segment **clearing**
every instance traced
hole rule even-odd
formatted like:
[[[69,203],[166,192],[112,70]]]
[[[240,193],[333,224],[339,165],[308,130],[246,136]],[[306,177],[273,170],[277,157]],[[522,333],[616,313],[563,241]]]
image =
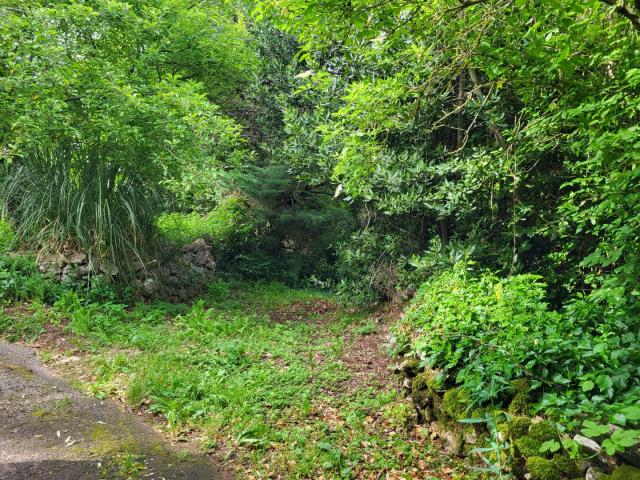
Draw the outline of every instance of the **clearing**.
[[[283,478],[434,479],[467,478],[461,462],[447,456],[422,427],[413,425],[413,408],[404,398],[398,380],[390,371],[388,312],[364,312],[339,304],[334,298],[317,292],[290,289],[278,284],[238,284],[218,282],[193,306],[160,303],[124,305],[112,302],[86,303],[71,292],[51,306],[33,303],[5,309],[4,335],[13,340],[23,339],[31,343],[47,366],[96,399],[115,399],[135,426],[140,424],[140,415],[154,422],[171,442],[210,454],[227,478]],[[125,478],[145,478],[157,468],[130,455],[125,465],[135,462],[135,468],[125,469]],[[43,415],[29,418],[50,434],[49,410],[34,404],[29,415],[43,408]],[[78,434],[63,432],[59,443]]]

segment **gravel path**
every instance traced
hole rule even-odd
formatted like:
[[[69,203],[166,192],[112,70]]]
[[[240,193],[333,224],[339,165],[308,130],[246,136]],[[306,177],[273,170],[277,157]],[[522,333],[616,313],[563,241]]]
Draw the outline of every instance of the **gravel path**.
[[[31,349],[0,340],[0,480],[101,480],[131,479],[150,480],[215,480],[220,479],[209,457],[185,450],[180,451],[169,444],[149,425],[134,416],[125,414],[109,401],[101,401],[84,395],[50,372],[40,363]]]

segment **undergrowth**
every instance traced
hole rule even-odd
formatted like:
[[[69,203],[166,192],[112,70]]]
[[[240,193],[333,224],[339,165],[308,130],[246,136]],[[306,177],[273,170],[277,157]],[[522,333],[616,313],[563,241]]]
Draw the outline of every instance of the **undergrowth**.
[[[419,360],[422,367],[440,369],[445,388],[460,387],[469,398],[468,411],[491,406],[507,406],[514,381],[524,381],[528,387],[518,414],[542,414],[559,423],[560,428],[572,430],[597,437],[609,432],[607,425],[613,423],[623,428],[626,443],[613,436],[603,444],[612,454],[638,442],[640,419],[640,378],[638,371],[640,344],[637,318],[625,318],[620,312],[582,298],[577,298],[560,310],[553,310],[546,300],[545,285],[541,277],[528,274],[500,278],[491,273],[475,271],[472,265],[460,263],[453,268],[433,278],[421,287],[397,330],[398,349]],[[600,425],[595,435],[589,425]]]
[[[208,292],[194,305],[155,303],[122,304],[114,300],[90,301],[72,289],[60,292],[52,303],[22,302],[21,313],[8,306],[0,323],[0,333],[12,339],[35,340],[47,324],[55,326],[82,352],[80,369],[93,371],[92,380],[83,387],[99,398],[115,397],[136,408],[149,411],[164,419],[169,433],[180,438],[195,432],[204,437],[204,447],[225,461],[233,461],[239,478],[262,478],[276,475],[282,478],[375,478],[382,470],[394,478],[414,478],[418,471],[424,478],[441,478],[441,465],[449,462],[428,439],[408,426],[406,406],[393,385],[350,384],[352,374],[343,358],[354,339],[373,333],[372,322],[363,313],[339,304],[326,294],[308,290],[294,290],[277,283],[240,284],[219,281],[211,285]],[[444,471],[454,472],[448,465]]]

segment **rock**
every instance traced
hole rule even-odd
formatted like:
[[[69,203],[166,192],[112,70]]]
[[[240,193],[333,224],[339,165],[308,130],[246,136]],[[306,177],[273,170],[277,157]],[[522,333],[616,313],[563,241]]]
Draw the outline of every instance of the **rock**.
[[[616,467],[621,464],[620,460],[618,458],[607,455],[601,448],[599,444],[595,441],[578,434],[573,437],[573,440],[577,443],[587,452],[589,456],[592,456],[594,461],[597,461],[597,465],[601,466],[607,471],[611,471]]]
[[[411,381],[409,378],[405,378],[403,381],[402,388],[407,393],[411,391]]]
[[[115,277],[120,271],[118,267],[116,265],[112,264],[101,264],[100,267],[100,271],[106,274],[111,277]]]
[[[409,358],[402,361],[394,363],[391,368],[394,374],[403,374],[407,377],[412,378],[416,376],[419,372],[420,368],[420,360],[413,358]]]
[[[511,389],[513,396],[509,405],[507,408],[508,413],[513,416],[528,415],[530,407],[530,387],[527,379],[522,378],[511,381]]]
[[[68,282],[70,281],[73,268],[72,266],[68,264],[62,270],[60,280],[63,283]]]
[[[153,295],[157,292],[158,288],[158,282],[153,278],[146,278],[143,283],[142,287],[144,291],[147,295]]]
[[[90,273],[90,269],[88,265],[79,265],[76,270],[76,274],[77,278],[87,278]]]
[[[600,468],[591,466],[593,467],[589,467],[587,471],[585,476],[585,480],[604,480],[606,477],[606,475]]]
[[[464,436],[463,436],[465,444],[471,445],[475,445],[477,444],[479,440],[479,436],[477,431],[471,424],[464,429]]]
[[[555,468],[551,460],[538,456],[532,456],[526,460],[526,468],[532,480],[554,480],[560,478],[559,472]]]
[[[468,391],[462,387],[454,387],[447,390],[444,394],[442,400],[442,406],[444,413],[454,420],[460,420],[469,416],[468,411],[471,405]]]
[[[458,456],[462,454],[464,445],[464,435],[461,427],[457,425],[450,425],[440,421],[435,421],[430,423],[431,436],[434,438],[439,438],[445,441],[446,445],[445,448],[448,454]]]
[[[206,248],[208,246],[207,245],[204,239],[200,238],[194,240],[191,244],[185,245],[183,248],[184,251],[194,253],[202,248]]]
[[[58,268],[62,267],[66,263],[66,259],[62,254],[58,253],[51,254],[47,254],[41,255],[38,259],[38,263],[48,268]]]
[[[199,273],[213,273],[216,269],[216,263],[212,253],[212,247],[206,243],[204,239],[200,238],[192,243],[183,247],[183,252],[182,261],[193,267]]]
[[[68,264],[72,265],[76,265],[85,264],[87,260],[87,255],[81,252],[75,252],[68,256],[67,260]]]
[[[623,465],[615,469],[610,476],[610,480],[640,480],[640,469],[629,465]]]
[[[435,415],[432,407],[428,406],[426,406],[420,410],[420,420],[425,423],[427,423],[435,420]]]
[[[586,459],[579,459],[575,462],[577,462],[578,467],[583,474],[586,474],[589,468],[593,466],[591,462],[590,462]]]
[[[601,452],[601,448],[598,443],[591,439],[578,434],[573,437],[574,441],[589,452],[593,454],[598,454]]]

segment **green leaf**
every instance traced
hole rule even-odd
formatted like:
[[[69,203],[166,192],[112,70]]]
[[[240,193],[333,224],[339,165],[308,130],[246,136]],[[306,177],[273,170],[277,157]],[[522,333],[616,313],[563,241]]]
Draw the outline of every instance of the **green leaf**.
[[[589,420],[583,421],[583,427],[581,431],[584,435],[591,438],[598,437],[605,434],[609,432],[609,427],[605,426],[606,425],[601,425]]]
[[[561,449],[561,445],[558,441],[554,440],[550,440],[545,442],[544,442],[539,449],[540,453],[549,452],[553,453]]]
[[[594,382],[590,380],[586,380],[588,381],[581,382],[581,387],[583,391],[584,392],[588,392],[592,390],[595,386]]]
[[[640,420],[640,406],[636,405],[632,405],[624,408],[620,412],[623,413],[627,420],[633,421],[637,421]]]

